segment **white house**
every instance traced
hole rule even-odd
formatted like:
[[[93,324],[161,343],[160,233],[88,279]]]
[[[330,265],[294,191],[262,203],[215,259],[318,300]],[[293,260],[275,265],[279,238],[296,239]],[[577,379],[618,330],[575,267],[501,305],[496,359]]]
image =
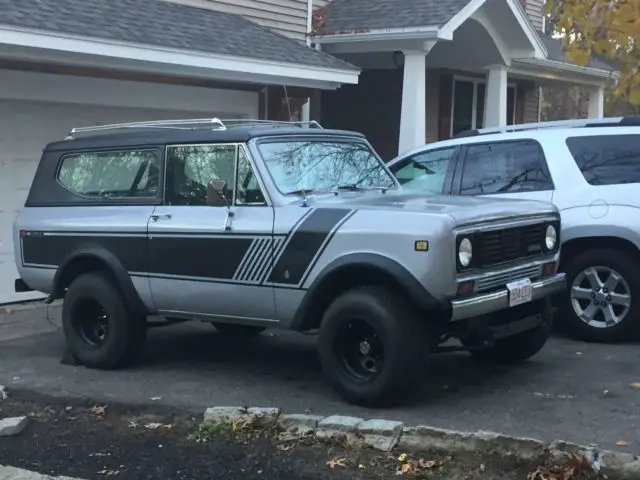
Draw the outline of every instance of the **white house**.
[[[460,131],[476,128],[538,121],[539,116],[540,87],[546,82],[564,82],[585,85],[590,91],[589,117],[603,116],[603,87],[614,74],[606,63],[593,58],[587,67],[575,66],[565,55],[561,42],[545,33],[544,0],[333,0],[317,10],[314,19],[312,42],[323,50],[363,69],[358,85],[347,85],[335,92],[321,93],[320,110],[315,113],[326,126],[359,130],[369,137],[376,149],[387,159],[420,144],[449,138]]]
[[[64,137],[73,126],[154,119],[218,116],[228,117],[286,118],[311,96],[310,108],[301,110],[328,126],[359,130],[366,134],[384,158],[426,141],[447,138],[461,129],[537,120],[539,109],[539,86],[549,80],[587,84],[592,90],[590,116],[602,116],[603,105],[602,88],[611,74],[609,66],[595,61],[584,69],[568,62],[558,41],[545,36],[541,0],[435,0],[90,0],[0,0],[0,287],[0,304],[36,298],[38,294],[15,294],[13,288],[16,275],[11,232],[14,216],[22,207],[44,144]]]

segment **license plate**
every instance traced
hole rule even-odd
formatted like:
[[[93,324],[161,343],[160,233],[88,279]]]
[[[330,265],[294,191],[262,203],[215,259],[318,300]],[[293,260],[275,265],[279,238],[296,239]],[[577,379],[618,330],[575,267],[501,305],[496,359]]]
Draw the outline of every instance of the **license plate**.
[[[511,307],[526,303],[532,301],[532,285],[531,280],[527,278],[516,281],[508,283],[506,286],[509,292],[509,306]]]

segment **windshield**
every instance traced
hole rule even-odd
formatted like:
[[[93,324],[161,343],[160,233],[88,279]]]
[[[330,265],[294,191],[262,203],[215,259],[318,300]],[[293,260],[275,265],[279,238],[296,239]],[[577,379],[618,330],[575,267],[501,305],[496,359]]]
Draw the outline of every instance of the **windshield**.
[[[313,141],[262,142],[258,144],[258,148],[277,187],[283,194],[295,194],[320,190],[351,189],[360,189],[395,188],[396,184],[392,176],[385,170],[381,161],[366,144],[357,142]]]

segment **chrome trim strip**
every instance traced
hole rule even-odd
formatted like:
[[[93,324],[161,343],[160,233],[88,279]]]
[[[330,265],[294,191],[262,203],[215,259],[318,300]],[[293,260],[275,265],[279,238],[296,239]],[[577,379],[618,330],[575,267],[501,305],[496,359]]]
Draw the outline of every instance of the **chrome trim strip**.
[[[453,300],[451,302],[452,311],[451,316],[451,321],[457,321],[490,313],[509,308],[508,291],[505,287],[499,291],[486,294],[477,295],[469,298]],[[566,275],[563,273],[556,273],[555,275],[538,281],[532,282],[532,301],[544,298],[554,293],[561,291],[566,287]]]

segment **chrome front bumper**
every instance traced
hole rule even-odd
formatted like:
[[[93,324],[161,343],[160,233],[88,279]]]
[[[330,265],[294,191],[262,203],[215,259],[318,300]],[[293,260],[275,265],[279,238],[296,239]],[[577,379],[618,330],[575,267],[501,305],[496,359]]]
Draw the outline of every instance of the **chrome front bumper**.
[[[478,316],[509,308],[509,294],[507,288],[501,290],[485,294],[479,294],[468,298],[452,300],[451,303],[452,310],[451,319],[453,321],[461,320]],[[552,276],[536,281],[532,283],[532,301],[544,298],[550,295],[563,290],[566,285],[566,277],[564,273],[557,273]]]

